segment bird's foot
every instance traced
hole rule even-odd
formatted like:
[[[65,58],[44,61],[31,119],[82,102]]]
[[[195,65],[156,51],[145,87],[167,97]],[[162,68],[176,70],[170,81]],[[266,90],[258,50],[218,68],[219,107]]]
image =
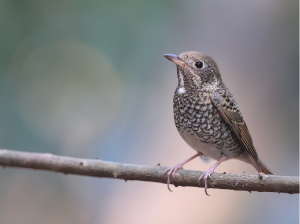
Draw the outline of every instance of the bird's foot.
[[[165,170],[163,173],[164,174],[168,173],[167,188],[168,186],[169,191],[171,191],[172,193],[172,191],[169,186],[170,184],[170,175],[171,177],[171,174],[176,182],[175,175],[178,169],[183,169],[183,165],[187,163],[197,157],[204,154],[200,153],[199,151],[198,153],[184,161],[180,163],[179,163],[176,165]]]
[[[169,190],[170,191],[172,192],[172,190],[171,190],[169,185],[170,185],[170,180],[171,174],[176,182],[175,175],[177,171],[177,170],[182,169],[183,169],[183,167],[184,163],[180,163],[176,165],[172,167],[170,167],[163,172],[163,174],[166,174],[166,172],[168,176],[167,185],[167,186]]]
[[[207,192],[207,178],[210,177],[208,178],[212,179],[210,175],[212,174],[219,164],[226,160],[227,159],[227,155],[225,153],[220,160],[206,171],[199,177],[198,182],[200,185],[200,181],[203,177],[205,184],[205,191],[206,195],[210,196]]]
[[[212,179],[210,175],[213,173],[216,167],[212,166],[214,167],[209,168],[207,171],[203,172],[203,174],[199,177],[198,182],[200,185],[200,181],[203,177],[205,184],[205,192],[207,196],[211,196],[207,193],[207,178],[210,177],[208,178]]]

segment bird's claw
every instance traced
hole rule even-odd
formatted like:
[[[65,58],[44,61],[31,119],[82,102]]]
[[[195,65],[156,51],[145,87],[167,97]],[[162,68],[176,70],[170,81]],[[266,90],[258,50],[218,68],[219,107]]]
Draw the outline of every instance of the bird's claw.
[[[169,185],[170,185],[170,176],[172,175],[174,179],[175,182],[176,180],[175,175],[177,171],[177,170],[182,169],[183,169],[183,165],[182,164],[178,164],[172,167],[170,167],[163,172],[163,174],[166,174],[166,172],[168,176],[167,185],[167,186],[169,190],[170,191],[172,192],[172,190],[171,190]]]
[[[207,193],[207,178],[210,177],[208,178],[212,179],[210,175],[215,171],[211,169],[208,170],[204,172],[203,173],[199,178],[198,181],[199,186],[200,185],[200,181],[203,177],[204,180],[205,186],[205,192],[207,196],[211,196]]]

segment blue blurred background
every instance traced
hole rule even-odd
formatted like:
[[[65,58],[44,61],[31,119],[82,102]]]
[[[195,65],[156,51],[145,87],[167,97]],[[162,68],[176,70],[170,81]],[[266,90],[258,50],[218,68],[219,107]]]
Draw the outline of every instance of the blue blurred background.
[[[173,120],[172,99],[177,83],[175,66],[162,56],[166,53],[178,54],[189,50],[200,51],[214,58],[218,64],[224,81],[239,104],[261,159],[277,175],[299,175],[299,117],[299,4],[297,0],[213,1],[138,1],[134,0],[120,1],[39,0],[15,1],[1,0],[0,8],[0,147],[15,150],[50,153],[74,157],[93,158],[135,164],[172,166],[193,155],[194,151],[183,141],[177,132]],[[201,188],[173,188],[174,192],[170,193],[165,185],[152,183],[104,179],[57,174],[48,172],[9,168],[0,170],[0,224],[75,223],[288,223],[299,223],[299,196],[271,193],[243,192],[209,189],[211,197],[207,197]],[[216,172],[257,174],[249,165],[238,161],[229,161],[217,168]],[[206,170],[214,163],[206,164],[197,159],[185,165],[185,169]]]

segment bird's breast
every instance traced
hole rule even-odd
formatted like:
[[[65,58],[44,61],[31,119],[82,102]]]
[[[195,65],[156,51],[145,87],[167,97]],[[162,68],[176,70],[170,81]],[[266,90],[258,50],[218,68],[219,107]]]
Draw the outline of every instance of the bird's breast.
[[[209,94],[205,93],[194,95],[189,95],[187,92],[182,94],[175,94],[173,103],[174,119],[177,129],[184,140],[194,149],[199,152],[201,152],[207,156],[217,160],[221,158],[224,153],[228,154],[230,159],[231,158],[237,157],[244,152],[238,141],[229,127],[220,115],[217,109],[210,99]]]

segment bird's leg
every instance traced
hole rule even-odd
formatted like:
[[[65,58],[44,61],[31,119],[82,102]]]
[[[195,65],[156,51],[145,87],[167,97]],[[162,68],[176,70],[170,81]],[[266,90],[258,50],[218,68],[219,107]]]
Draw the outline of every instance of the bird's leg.
[[[220,160],[206,171],[199,177],[198,182],[200,185],[200,181],[203,177],[205,184],[205,191],[206,195],[210,196],[207,192],[207,178],[209,177],[211,180],[211,176],[210,175],[212,174],[219,164],[226,160],[227,156],[227,155],[224,154]]]
[[[163,172],[163,174],[166,174],[168,171],[168,175],[167,186],[169,190],[169,191],[173,192],[172,191],[169,186],[170,182],[170,176],[172,175],[175,181],[175,173],[176,173],[178,169],[183,169],[183,165],[187,163],[197,157],[203,155],[202,153],[198,152],[198,153],[184,161],[172,167],[170,167]]]

